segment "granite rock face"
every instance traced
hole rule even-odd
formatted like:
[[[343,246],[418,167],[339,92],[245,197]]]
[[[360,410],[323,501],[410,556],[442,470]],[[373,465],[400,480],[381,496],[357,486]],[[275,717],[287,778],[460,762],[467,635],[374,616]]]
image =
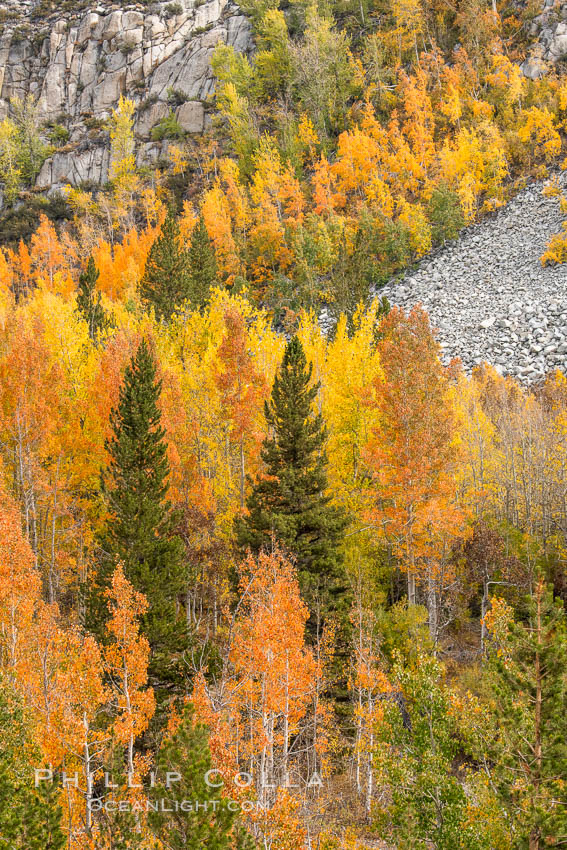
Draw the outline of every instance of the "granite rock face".
[[[537,79],[542,76],[559,61],[564,61],[567,57],[567,3],[560,2],[560,0],[542,0],[542,10],[531,22],[529,33],[535,40],[527,58],[521,66],[525,76],[531,79]]]
[[[186,133],[201,133],[207,125],[214,80],[210,65],[211,55],[217,43],[224,42],[242,53],[252,50],[251,30],[247,20],[233,0],[180,0],[174,3],[132,4],[112,3],[107,0],[81,8],[81,0],[76,5],[42,0],[5,0],[2,4],[0,43],[0,119],[9,114],[11,98],[32,94],[38,100],[40,121],[61,123],[70,133],[68,144],[45,163],[37,180],[38,188],[57,190],[66,184],[104,183],[107,177],[109,155],[107,134],[100,131],[100,126],[124,94],[136,103],[135,133],[138,140],[138,155],[141,161],[153,161],[161,155],[161,146],[151,141],[151,129],[172,110]]]
[[[419,303],[428,311],[432,324],[436,328],[446,361],[459,357],[467,371],[484,361],[493,365],[500,373],[514,376],[523,382],[532,383],[557,368],[567,372],[567,265],[542,267],[540,259],[551,236],[561,231],[563,219],[557,198],[547,198],[542,195],[542,183],[533,183],[493,216],[464,231],[456,242],[423,260],[419,267],[406,275],[401,281],[392,281],[376,294],[386,295],[390,302],[408,309]],[[567,178],[564,172],[558,178],[565,188]]]

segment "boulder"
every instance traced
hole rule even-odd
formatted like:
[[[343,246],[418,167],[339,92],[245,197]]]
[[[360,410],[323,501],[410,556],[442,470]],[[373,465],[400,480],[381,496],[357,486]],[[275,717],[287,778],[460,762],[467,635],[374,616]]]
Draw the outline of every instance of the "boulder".
[[[188,101],[180,106],[177,111],[177,119],[184,130],[189,133],[201,133],[204,128],[204,109],[203,104],[197,101]]]

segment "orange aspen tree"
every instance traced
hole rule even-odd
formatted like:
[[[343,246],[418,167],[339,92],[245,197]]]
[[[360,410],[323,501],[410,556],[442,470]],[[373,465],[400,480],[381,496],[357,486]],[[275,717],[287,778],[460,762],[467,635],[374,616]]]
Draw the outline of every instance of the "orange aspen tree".
[[[46,216],[42,215],[37,229],[31,239],[31,254],[34,270],[34,276],[36,283],[44,282],[50,290],[55,291],[64,296],[68,296],[75,289],[71,275],[72,269],[69,245],[63,245],[59,239],[53,225]]]
[[[303,221],[305,203],[299,182],[289,166],[283,166],[278,150],[266,139],[261,144],[255,160],[255,170],[250,188],[252,225],[249,232],[249,247],[251,254],[251,268],[254,279],[260,284],[272,278],[279,271],[284,271],[289,268],[293,261],[293,254],[291,248],[292,237]]]
[[[26,641],[32,629],[35,607],[40,597],[40,578],[35,568],[33,553],[21,530],[21,517],[14,503],[2,487],[0,491],[0,665],[4,670],[8,670],[12,679],[17,678],[19,666],[25,656]]]
[[[257,789],[261,799],[269,800],[268,786],[286,785],[291,767],[290,760],[291,735],[298,735],[301,723],[305,721],[314,692],[318,672],[312,652],[305,645],[305,627],[308,617],[307,607],[301,602],[294,567],[279,552],[271,554],[261,553],[256,560],[250,555],[241,567],[242,614],[235,627],[230,659],[243,682],[243,691],[246,696],[242,718],[248,730],[248,746],[243,739],[242,745],[247,754],[252,774],[256,777]]]
[[[241,511],[245,506],[245,443],[253,437],[251,433],[255,419],[261,411],[261,403],[267,394],[267,386],[263,376],[259,374],[250,348],[243,317],[236,307],[228,307],[224,317],[226,332],[218,351],[220,367],[216,380],[221,394],[222,406],[228,415],[227,442],[231,439],[238,446],[239,460],[239,497]],[[262,437],[257,433],[255,442],[259,445]]]
[[[148,610],[148,603],[143,594],[136,592],[125,576],[122,564],[118,564],[112,577],[112,582],[107,594],[110,617],[106,627],[111,642],[104,648],[104,667],[112,683],[114,710],[117,715],[113,725],[113,734],[118,743],[126,746],[128,778],[139,778],[140,769],[144,770],[145,765],[135,758],[134,747],[136,738],[146,730],[155,710],[155,701],[153,689],[147,686],[150,649],[148,641],[139,631],[139,618]]]
[[[260,810],[250,815],[258,837],[275,850],[303,848],[305,835],[295,813],[301,798],[301,792],[306,793],[309,777],[304,776],[299,753],[312,739],[314,705],[322,672],[321,666],[305,643],[305,627],[309,612],[300,597],[294,566],[278,552],[250,556],[240,565],[240,599],[230,627],[230,637],[225,656],[225,666],[221,680],[213,686],[206,683],[203,676],[197,677],[193,699],[198,716],[212,728],[211,749],[220,771],[225,772],[232,763],[251,776],[252,789],[261,805]],[[323,707],[318,706],[319,720],[322,723]],[[299,748],[291,745],[301,739],[304,743]]]
[[[402,130],[410,145],[414,156],[419,165],[421,179],[426,178],[429,170],[435,159],[435,149],[434,134],[435,124],[432,106],[427,87],[428,79],[425,71],[420,68],[410,76],[402,73],[400,82],[404,119]]]
[[[0,504],[0,663],[21,695],[34,723],[33,734],[44,764],[66,772],[69,780],[63,790],[69,847],[81,847],[83,838],[92,834],[93,826],[91,805],[96,778],[101,775],[103,753],[106,748],[104,735],[93,722],[109,696],[104,685],[100,650],[93,638],[83,636],[77,629],[60,627],[58,606],[45,604],[41,599],[39,574],[35,568],[33,552],[22,534],[19,514],[14,504],[2,490]]]
[[[86,396],[86,386],[95,357],[73,303],[41,287],[23,305],[18,305],[0,336],[0,448],[13,494],[21,505],[24,529],[35,555],[41,572],[48,601],[54,602],[67,590],[77,590],[77,565],[82,560],[84,544],[89,535],[85,512],[89,492],[98,480],[102,444],[95,450],[87,423],[91,418],[90,398]]]
[[[37,557],[41,547],[41,507],[44,494],[48,487],[48,477],[42,461],[47,456],[57,421],[58,393],[62,379],[62,369],[52,359],[43,339],[44,331],[43,322],[38,318],[29,322],[21,309],[2,333],[0,339],[0,437],[7,469],[11,475],[14,490],[22,508],[25,533]]]
[[[82,635],[78,629],[63,629],[59,624],[59,612],[57,606],[38,603],[32,631],[27,636],[25,654],[19,667],[17,684],[36,721],[36,736],[45,763],[63,772],[67,778],[64,788],[66,830],[69,836],[69,848],[80,847],[83,836],[91,837],[93,831],[92,804],[96,779],[102,775],[103,756],[107,748],[106,735],[95,722],[107,701],[108,693],[103,680],[103,669],[100,649],[93,637]]]
[[[376,399],[379,421],[367,446],[367,460],[376,484],[376,507],[370,511],[370,519],[383,530],[407,576],[408,602],[415,605],[417,599],[417,585],[426,584],[431,633],[436,638],[438,627],[438,600],[446,577],[447,561],[454,540],[465,533],[465,512],[457,505],[455,474],[459,460],[454,437],[455,419],[449,396],[451,370],[443,367],[439,359],[440,349],[431,330],[427,314],[417,306],[407,315],[395,307],[381,323],[382,338],[377,345],[384,377],[375,379]]]
[[[387,677],[381,668],[381,660],[379,648],[380,642],[377,632],[375,613],[363,603],[359,588],[351,617],[353,626],[354,644],[353,668],[350,679],[350,687],[354,697],[354,713],[356,733],[355,748],[355,767],[356,787],[359,794],[364,796],[365,816],[370,817],[374,786],[374,754],[375,744],[374,731],[376,723],[382,716],[381,700],[392,691],[392,687]]]

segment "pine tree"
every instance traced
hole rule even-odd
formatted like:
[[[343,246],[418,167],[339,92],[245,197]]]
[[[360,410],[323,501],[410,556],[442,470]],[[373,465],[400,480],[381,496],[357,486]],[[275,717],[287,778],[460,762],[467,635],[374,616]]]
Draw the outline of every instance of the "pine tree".
[[[6,682],[2,680],[0,694],[0,850],[62,850],[66,843],[61,827],[62,812],[57,800],[55,787],[47,782],[35,787],[33,764],[39,765],[38,755],[30,744],[27,724],[17,696]]]
[[[372,766],[384,791],[374,811],[379,827],[392,845],[401,850],[412,850],[419,847],[433,847],[444,850],[462,847],[471,850],[479,846],[466,838],[462,844],[466,819],[466,794],[453,769],[457,746],[456,723],[451,711],[450,693],[444,685],[442,665],[430,654],[419,650],[416,659],[404,665],[400,654],[396,653],[389,686],[383,685],[384,689],[374,704],[368,720],[372,724],[374,748]]]
[[[176,309],[191,295],[191,285],[189,256],[182,244],[179,225],[171,207],[168,211],[160,232],[153,244],[149,252],[140,286],[142,299],[148,307],[153,305],[157,318],[168,320]]]
[[[514,846],[536,850],[565,843],[567,839],[567,808],[565,804],[565,777],[567,773],[567,642],[566,616],[562,604],[554,598],[540,578],[528,602],[525,622],[515,622],[507,605],[501,600],[493,601],[492,611],[487,615],[488,627],[493,637],[493,652],[490,660],[494,730],[487,737],[488,747],[484,763],[492,763],[491,780],[509,814],[517,840]]]
[[[100,540],[100,567],[96,584],[90,591],[87,602],[87,624],[96,634],[101,634],[108,614],[104,592],[108,588],[115,564],[121,560],[127,578],[134,588],[145,595],[149,604],[148,612],[141,618],[141,627],[151,646],[150,677],[159,681],[177,677],[175,657],[184,647],[184,629],[176,614],[176,600],[182,588],[183,543],[174,530],[177,518],[167,500],[169,468],[164,430],[158,405],[162,384],[156,377],[156,363],[147,342],[143,340],[125,373],[117,407],[111,413],[112,437],[106,442],[111,461],[102,482],[110,516]]]
[[[202,215],[201,214],[191,234],[191,241],[189,250],[190,288],[190,295],[192,306],[197,309],[205,304],[209,296],[211,288],[217,278],[217,265],[214,250]]]
[[[101,294],[96,289],[99,273],[95,265],[93,257],[90,256],[85,270],[79,275],[77,298],[76,297],[77,308],[87,323],[90,337],[94,342],[98,336],[108,325],[108,320],[101,302]]]
[[[149,822],[155,835],[171,850],[228,850],[232,848],[248,848],[252,846],[247,835],[237,828],[234,806],[229,808],[230,801],[221,795],[219,788],[211,787],[206,780],[212,765],[206,726],[194,722],[194,711],[190,703],[186,708],[176,731],[161,749],[158,765],[158,775],[177,773],[180,778],[174,782],[157,785],[153,792],[155,799],[167,799],[169,811],[150,811]],[[181,807],[182,801],[190,801],[191,806]]]
[[[325,441],[326,433],[321,414],[313,414],[312,406],[320,385],[310,386],[313,366],[308,366],[300,340],[294,336],[286,347],[281,368],[275,378],[270,401],[265,403],[265,417],[271,433],[264,440],[261,456],[266,468],[266,476],[257,480],[247,501],[248,514],[236,524],[238,543],[243,549],[250,547],[253,552],[271,548],[273,538],[295,557],[303,597],[312,612],[321,604],[322,614],[336,608],[345,589],[339,550],[340,536],[346,524],[344,512],[331,504],[327,489]]]

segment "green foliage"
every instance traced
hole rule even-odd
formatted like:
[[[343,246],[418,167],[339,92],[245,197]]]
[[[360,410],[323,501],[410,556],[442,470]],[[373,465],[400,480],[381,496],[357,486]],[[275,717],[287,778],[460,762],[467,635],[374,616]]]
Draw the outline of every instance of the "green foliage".
[[[349,41],[345,34],[332,29],[330,20],[320,17],[315,11],[314,7],[310,7],[307,17],[307,26],[303,43],[293,48],[294,66],[294,92],[298,108],[309,116],[321,139],[327,139],[338,134],[347,127],[347,115],[350,100],[359,93],[349,52]]]
[[[283,275],[277,275],[272,279],[263,296],[262,302],[265,307],[270,313],[274,327],[281,331],[284,327],[286,318],[288,313],[292,315],[298,314],[304,304],[302,297],[302,293],[295,280]]]
[[[129,40],[125,40],[120,47],[121,53],[125,56],[127,56],[134,52],[136,48],[136,42]]]
[[[187,94],[183,91],[178,89],[174,89],[172,86],[167,89],[167,99],[168,103],[175,107],[183,104],[189,99]]]
[[[490,658],[492,697],[491,701],[490,726],[485,738],[485,756],[492,765],[490,778],[514,826],[515,848],[557,846],[567,839],[567,809],[564,804],[567,767],[567,628],[564,607],[539,580],[533,594],[527,599],[525,621],[519,622],[509,619],[498,627],[498,618],[492,621],[494,643]]]
[[[7,203],[12,203],[18,195],[22,184],[22,167],[17,126],[10,119],[6,119],[0,123],[0,180],[4,185],[4,196]]]
[[[156,799],[168,800],[168,811],[150,812],[149,822],[156,836],[171,850],[227,850],[234,847],[232,835],[237,814],[229,809],[229,800],[221,796],[218,788],[211,788],[206,782],[206,775],[212,766],[207,729],[201,724],[194,723],[193,709],[188,705],[185,710],[179,726],[173,736],[161,748],[158,764],[158,770],[163,778],[167,773],[177,772],[181,778],[168,786],[165,778],[152,792]],[[183,801],[189,801],[192,805],[184,810],[181,806]]]
[[[61,195],[57,194],[50,198],[40,197],[32,197],[26,200],[26,204],[16,207],[9,207],[0,214],[0,244],[16,246],[20,240],[27,241],[38,227],[41,215],[45,214],[53,223],[69,220],[72,216],[70,208],[66,201]]]
[[[313,612],[320,603],[324,612],[336,608],[345,593],[345,579],[339,551],[340,536],[346,524],[345,514],[330,503],[331,498],[327,491],[326,459],[325,448],[326,432],[321,415],[313,413],[313,403],[318,395],[319,384],[311,385],[312,365],[308,366],[299,337],[293,337],[286,347],[281,367],[275,378],[270,401],[265,404],[265,416],[270,434],[263,442],[261,455],[268,478],[260,476],[247,500],[248,515],[236,523],[238,542],[243,549],[250,546],[253,551],[271,547],[273,537],[295,557],[303,597]]]
[[[401,221],[384,218],[381,224],[381,247],[380,260],[376,267],[376,283],[383,284],[396,272],[407,265],[411,258],[412,253],[410,233],[408,227]]]
[[[230,83],[235,86],[236,91],[241,95],[245,95],[250,89],[253,76],[253,70],[248,59],[244,54],[236,52],[232,46],[219,43],[215,49],[211,61],[211,66],[215,75],[220,82],[225,84]]]
[[[451,715],[449,694],[442,681],[442,667],[431,655],[421,653],[406,667],[399,661],[393,665],[394,691],[385,696],[383,703],[384,719],[377,727],[377,748],[376,755],[378,782],[386,786],[388,803],[376,805],[377,824],[387,831],[399,850],[411,850],[415,848],[432,846],[441,850],[452,850],[464,846],[461,840],[467,805],[464,789],[453,769],[457,745],[454,720]]]
[[[90,339],[96,342],[99,336],[108,326],[108,320],[101,302],[101,294],[96,289],[99,274],[92,256],[88,259],[86,269],[79,275],[77,297],[77,308],[88,325]]]
[[[443,243],[456,238],[465,223],[461,205],[457,194],[445,184],[440,184],[433,189],[427,208],[427,214],[432,227],[432,238],[434,243]]]
[[[140,285],[142,299],[145,304],[153,307],[158,318],[168,320],[178,306],[191,296],[191,283],[189,254],[182,245],[178,223],[174,211],[170,207],[168,211],[160,232],[149,251],[143,276]]]
[[[68,130],[63,125],[55,123],[51,128],[49,133],[49,137],[50,141],[54,146],[59,147],[66,144],[69,140],[70,135]]]
[[[0,693],[0,850],[62,850],[67,845],[61,827],[61,809],[57,802],[55,788],[48,781],[35,788],[33,764],[40,766],[39,756],[30,745],[28,726],[18,699],[7,681],[2,681]]]
[[[166,17],[172,17],[183,14],[183,6],[179,3],[170,3],[165,7],[164,12]]]
[[[143,100],[138,107],[138,111],[141,113],[145,112],[148,109],[153,105],[158,102],[159,98],[157,94],[154,93]]]
[[[13,203],[23,186],[32,186],[46,158],[51,152],[49,147],[40,137],[37,105],[32,95],[27,95],[25,99],[15,98],[11,100],[13,118],[6,118],[0,122],[0,180],[4,185],[4,193],[7,203]]]
[[[247,16],[252,22],[254,29],[260,25],[266,14],[271,10],[279,9],[279,0],[243,0],[241,7]]]
[[[214,250],[202,215],[201,215],[192,231],[189,252],[189,264],[190,298],[193,308],[202,308],[208,299],[211,289],[217,278],[217,268]]]
[[[371,286],[379,275],[378,254],[382,247],[380,235],[372,219],[368,216],[362,216],[354,238],[352,246],[348,246],[344,235],[339,247],[338,257],[328,289],[328,311],[337,322],[342,313],[346,315],[350,330],[353,326],[353,318],[360,305],[367,309],[372,299]]]
[[[233,148],[243,174],[250,175],[252,171],[254,153],[259,143],[259,132],[250,110],[248,96],[252,92],[253,78],[253,70],[247,58],[242,54],[237,54],[232,46],[219,44],[215,49],[211,61],[212,70],[220,83],[217,101],[221,113],[227,121]]]
[[[262,18],[258,25],[257,42],[258,51],[255,56],[255,82],[257,89],[256,95],[261,98],[269,98],[279,95],[289,95],[294,72],[287,26],[283,13],[276,9],[270,9]]]
[[[38,106],[32,95],[28,95],[23,99],[15,98],[11,102],[17,133],[18,142],[20,150],[19,159],[23,179],[29,186],[33,183],[50,151],[49,146],[41,139],[39,131],[39,113]]]
[[[108,586],[115,563],[122,561],[127,579],[148,599],[149,609],[140,623],[151,647],[150,673],[160,685],[167,681],[180,685],[178,657],[186,643],[184,622],[177,617],[176,601],[183,588],[183,544],[175,529],[178,519],[167,500],[169,467],[166,442],[158,404],[162,386],[156,375],[156,362],[147,342],[143,340],[125,372],[117,407],[111,411],[112,434],[106,445],[110,460],[103,481],[103,491],[109,514],[105,529],[99,540],[100,566],[96,584],[90,588],[87,598],[87,626],[100,635],[107,617],[106,602],[102,593]]]
[[[152,128],[151,134],[153,141],[161,141],[167,139],[181,139],[185,137],[185,132],[178,120],[174,112],[170,111],[168,115],[163,117],[157,125]]]
[[[427,625],[428,621],[428,614],[426,608],[420,605],[408,605],[407,599],[394,604],[389,610],[379,609],[377,616],[377,627],[379,631],[381,640],[381,652],[391,665],[396,661],[403,661],[403,664],[416,664],[420,653],[430,653],[433,648]]]

